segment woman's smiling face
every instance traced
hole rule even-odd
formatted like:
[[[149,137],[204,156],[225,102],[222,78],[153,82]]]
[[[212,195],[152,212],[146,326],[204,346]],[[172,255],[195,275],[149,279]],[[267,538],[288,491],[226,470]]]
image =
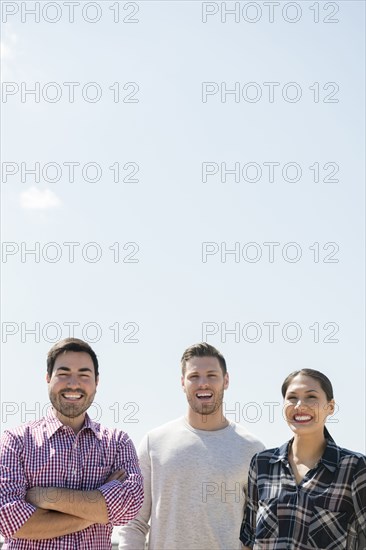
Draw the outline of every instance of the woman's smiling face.
[[[328,401],[327,397],[318,380],[309,376],[303,374],[299,374],[292,379],[287,388],[284,400],[284,415],[286,420],[292,431],[296,434],[307,434],[320,432],[323,433],[326,417],[334,413],[334,400]]]

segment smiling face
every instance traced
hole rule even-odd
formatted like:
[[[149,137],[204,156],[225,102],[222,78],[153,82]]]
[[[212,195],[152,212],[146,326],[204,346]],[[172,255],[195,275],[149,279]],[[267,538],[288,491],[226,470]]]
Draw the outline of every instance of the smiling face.
[[[71,426],[74,430],[78,430],[84,422],[85,412],[90,406],[94,398],[98,381],[95,377],[94,365],[91,356],[85,352],[79,352],[67,351],[57,356],[54,365],[51,376],[47,375],[49,397],[57,416],[62,423],[66,425]]]
[[[327,416],[334,413],[334,400],[328,401],[327,397],[318,380],[309,376],[303,374],[299,374],[292,379],[287,388],[284,400],[284,412],[286,420],[292,431],[297,434],[323,433],[325,423]]]
[[[210,415],[216,412],[222,406],[224,391],[228,386],[228,373],[224,375],[217,357],[209,357],[193,357],[186,362],[185,374],[181,379],[183,389],[186,394],[189,405],[192,410],[200,415]]]

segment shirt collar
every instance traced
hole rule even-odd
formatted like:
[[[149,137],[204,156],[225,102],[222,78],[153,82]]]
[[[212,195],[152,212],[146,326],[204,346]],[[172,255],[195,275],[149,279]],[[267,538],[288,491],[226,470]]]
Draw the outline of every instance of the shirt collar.
[[[64,425],[56,416],[52,407],[49,407],[45,419],[47,436],[50,438],[58,431],[63,429]],[[84,424],[79,433],[84,430],[90,429],[98,439],[102,439],[102,436],[99,424],[91,420],[87,413],[86,415]]]
[[[338,468],[340,460],[340,449],[333,440],[327,440],[327,446],[322,457],[318,463],[323,463],[326,468],[333,472]]]
[[[276,449],[275,450],[269,462],[271,463],[275,463],[281,461],[287,464],[288,464],[288,451],[289,445],[292,441],[293,439],[289,440],[291,441],[285,443],[280,447]]]
[[[319,465],[321,463],[329,470],[333,472],[337,469],[339,463],[340,457],[340,452],[339,448],[334,441],[327,439],[327,445],[322,457],[319,461]],[[285,443],[280,447],[275,450],[272,457],[269,462],[274,463],[281,461],[288,466],[288,455],[289,447],[293,440],[293,437],[291,440]]]

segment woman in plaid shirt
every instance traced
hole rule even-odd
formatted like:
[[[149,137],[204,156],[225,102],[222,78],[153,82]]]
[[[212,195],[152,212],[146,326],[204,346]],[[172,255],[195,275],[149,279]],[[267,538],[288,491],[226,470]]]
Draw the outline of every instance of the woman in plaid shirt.
[[[334,412],[333,388],[330,381],[323,373],[310,369],[303,369],[288,375],[282,386],[286,420],[294,435],[290,441],[278,448],[267,450],[256,454],[251,461],[248,484],[248,502],[239,537],[246,550],[366,550],[366,456],[338,447],[325,427],[326,418]]]

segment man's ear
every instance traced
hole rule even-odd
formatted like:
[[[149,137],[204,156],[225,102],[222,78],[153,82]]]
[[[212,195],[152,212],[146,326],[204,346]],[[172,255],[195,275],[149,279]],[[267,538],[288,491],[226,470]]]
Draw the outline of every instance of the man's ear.
[[[46,374],[46,382],[49,383],[50,383],[50,377],[47,371]]]
[[[224,376],[224,389],[226,390],[228,388],[229,384],[229,375],[227,372]]]
[[[99,375],[97,375],[96,380],[96,388],[98,386],[99,382]]]
[[[184,383],[184,377],[182,374],[181,379],[181,385],[184,392],[185,394],[186,392],[186,391]]]

